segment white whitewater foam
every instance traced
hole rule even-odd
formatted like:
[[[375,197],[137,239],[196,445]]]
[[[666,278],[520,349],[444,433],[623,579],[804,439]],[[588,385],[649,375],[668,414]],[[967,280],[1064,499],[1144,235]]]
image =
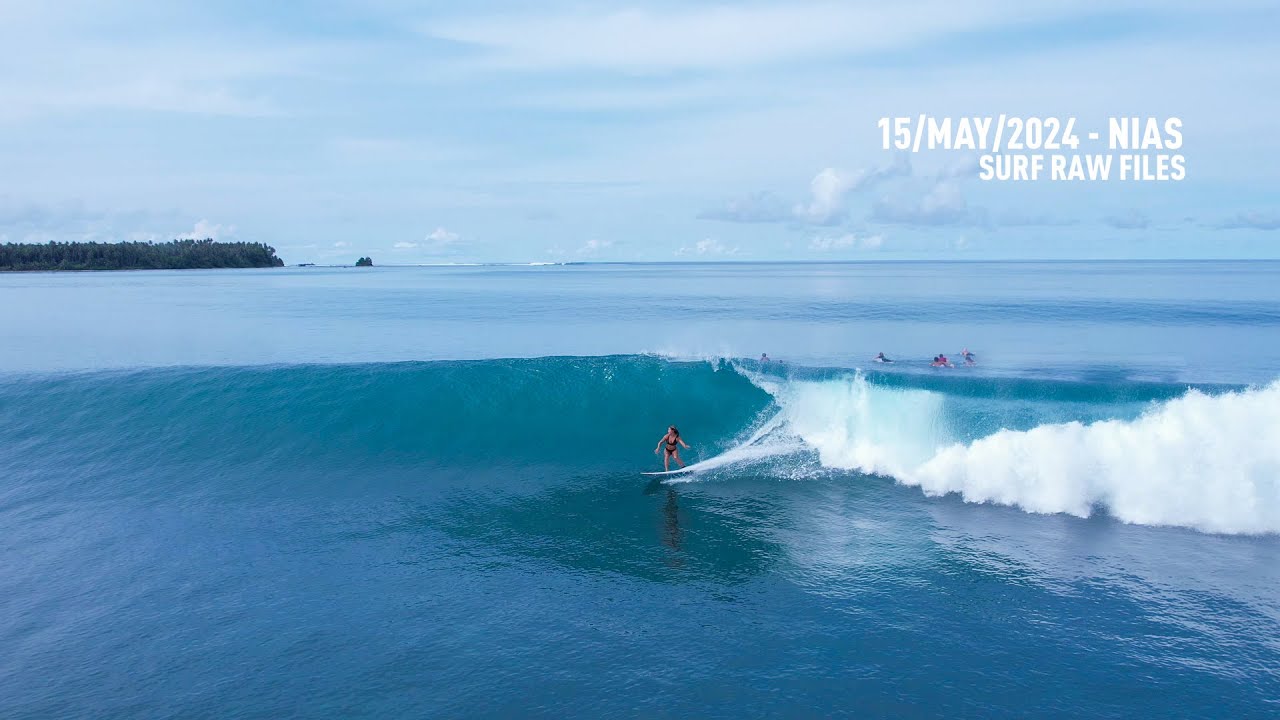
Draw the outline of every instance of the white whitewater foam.
[[[875,386],[860,375],[825,381],[781,381],[738,370],[776,399],[784,432],[793,433],[817,453],[823,466],[886,475],[931,494],[957,493],[967,501],[1007,504],[1038,513],[1067,513],[1086,518],[1096,506],[1103,506],[1115,517],[1130,523],[1179,526],[1220,533],[1280,533],[1280,380],[1265,387],[1217,395],[1191,390],[1180,398],[1154,405],[1137,419],[1047,424],[1024,431],[1003,430],[970,442],[958,442],[947,426],[946,396],[932,391]]]
[[[782,431],[785,424],[780,416],[774,416],[761,425],[744,441],[724,452],[711,458],[686,466],[684,474],[669,476],[668,483],[695,481],[701,473],[733,465],[762,462],[775,457],[794,453],[803,449],[798,440]]]
[[[934,455],[938,448],[950,440],[943,419],[943,395],[922,390],[889,388],[874,386],[859,375],[845,379],[816,382],[795,381],[782,384],[758,381],[780,403],[780,415],[789,430],[817,452],[823,466],[901,477]]]
[[[1221,533],[1280,533],[1280,381],[1266,387],[1212,396],[1193,390],[1181,397],[1156,406],[1135,420],[1042,425],[1027,431],[1001,431],[968,444],[946,447],[905,480],[931,493],[959,492],[968,500],[1014,504],[1034,512],[1063,512],[1086,517],[1094,504],[1104,505],[1113,516],[1131,523],[1181,526]]]

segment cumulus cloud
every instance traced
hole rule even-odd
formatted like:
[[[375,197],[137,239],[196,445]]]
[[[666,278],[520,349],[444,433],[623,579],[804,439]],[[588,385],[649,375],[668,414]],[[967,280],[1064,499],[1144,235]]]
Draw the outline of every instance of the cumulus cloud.
[[[1274,230],[1280,229],[1280,214],[1260,212],[1243,212],[1230,217],[1215,225],[1218,229],[1237,229]]]
[[[1148,228],[1151,223],[1150,218],[1144,213],[1135,209],[1130,209],[1105,217],[1104,222],[1110,226],[1117,229],[1132,230],[1139,230]]]
[[[391,249],[396,252],[404,252],[418,250],[430,255],[446,255],[457,254],[463,244],[461,235],[442,227],[437,227],[420,241],[401,240],[392,244]]]
[[[237,233],[236,226],[210,222],[207,218],[197,221],[191,230],[177,233],[173,237],[184,239],[198,239],[227,240],[235,236]]]
[[[610,248],[613,244],[613,240],[590,239],[584,245],[577,249],[576,253],[581,256],[594,256],[599,254],[603,250]]]
[[[903,202],[882,198],[873,204],[871,219],[876,222],[914,226],[983,225],[987,223],[986,211],[980,208],[969,208],[958,179],[948,178],[936,182],[922,198],[914,202]]]
[[[919,199],[898,199],[885,196],[873,203],[870,218],[873,222],[923,227],[931,227],[952,225],[969,226],[990,226],[990,218],[985,208],[969,206],[963,191],[963,181],[974,178],[978,167],[976,158],[967,157],[954,164],[944,167],[932,177],[932,183]]]
[[[450,245],[458,242],[462,238],[459,234],[448,230],[443,227],[438,227],[426,236],[426,241],[430,244],[439,247]]]
[[[718,256],[735,255],[740,251],[737,246],[729,247],[716,238],[707,238],[697,242],[692,246],[686,246],[681,248],[676,251],[676,256]]]
[[[809,198],[788,208],[785,202],[774,193],[763,191],[730,200],[722,206],[700,212],[697,218],[742,223],[770,223],[791,222],[821,226],[836,226],[847,219],[850,196],[892,178],[911,175],[911,167],[906,155],[897,155],[888,165],[850,171],[829,167],[818,172],[810,182]]]
[[[462,253],[465,243],[461,234],[450,230],[442,226],[438,226],[420,242],[411,244],[415,248],[419,248],[431,255],[457,255]]]
[[[912,176],[913,170],[907,155],[898,153],[889,164],[851,172],[829,167],[818,172],[810,182],[809,198],[786,211],[778,197],[768,192],[755,193],[729,202],[722,207],[700,213],[698,218],[740,222],[792,222],[804,225],[828,227],[841,225],[848,221],[852,196],[896,178]],[[931,177],[927,190],[916,200],[903,200],[884,197],[872,204],[870,218],[873,222],[919,226],[970,225],[990,225],[987,210],[969,206],[962,190],[962,182],[977,176],[977,158],[967,157],[960,161],[945,167]],[[1007,218],[1008,225],[1053,224],[1072,224],[1073,221],[1059,221],[1046,215],[1038,216],[1010,214]],[[818,236],[814,250],[830,250],[829,241],[843,236]]]
[[[810,183],[811,198],[808,202],[797,205],[793,211],[796,218],[804,222],[816,225],[837,225],[846,218],[848,210],[848,198],[853,193],[870,188],[890,178],[910,175],[911,167],[906,155],[897,155],[889,165],[850,172],[827,168],[819,172]]]
[[[808,246],[810,250],[820,252],[828,252],[846,249],[875,250],[883,246],[884,240],[883,236],[878,234],[866,235],[860,235],[852,233],[846,233],[838,235],[821,235],[813,237]]]

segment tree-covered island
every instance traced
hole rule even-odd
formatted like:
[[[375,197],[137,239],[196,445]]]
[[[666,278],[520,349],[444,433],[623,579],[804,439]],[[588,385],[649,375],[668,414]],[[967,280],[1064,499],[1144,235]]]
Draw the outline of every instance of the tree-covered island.
[[[102,243],[96,242],[51,242],[44,244],[26,244],[12,243],[0,244],[0,271],[35,271],[247,268],[280,267],[285,263],[275,254],[275,249],[262,243],[234,242],[216,242],[211,239],[182,239],[163,243],[141,242]]]

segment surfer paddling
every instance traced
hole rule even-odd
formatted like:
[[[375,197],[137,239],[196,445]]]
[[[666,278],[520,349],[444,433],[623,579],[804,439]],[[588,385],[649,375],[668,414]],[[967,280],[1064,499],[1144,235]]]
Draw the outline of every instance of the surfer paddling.
[[[665,453],[663,451],[664,471],[669,471],[669,461],[673,458],[682,469],[685,465],[679,454],[679,448],[682,446],[687,449],[690,447],[682,439],[676,426],[671,425],[666,433],[655,448],[654,453],[656,454],[663,450],[665,444]]]

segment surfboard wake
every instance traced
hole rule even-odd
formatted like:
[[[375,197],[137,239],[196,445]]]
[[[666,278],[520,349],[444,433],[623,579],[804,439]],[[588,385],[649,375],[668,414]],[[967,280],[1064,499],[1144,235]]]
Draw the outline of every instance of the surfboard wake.
[[[691,482],[710,471],[730,466],[763,461],[777,456],[790,454],[802,450],[803,446],[797,438],[783,433],[784,419],[780,416],[775,415],[752,433],[745,441],[718,455],[680,468],[663,472],[645,472],[644,475],[664,477],[666,482]]]

